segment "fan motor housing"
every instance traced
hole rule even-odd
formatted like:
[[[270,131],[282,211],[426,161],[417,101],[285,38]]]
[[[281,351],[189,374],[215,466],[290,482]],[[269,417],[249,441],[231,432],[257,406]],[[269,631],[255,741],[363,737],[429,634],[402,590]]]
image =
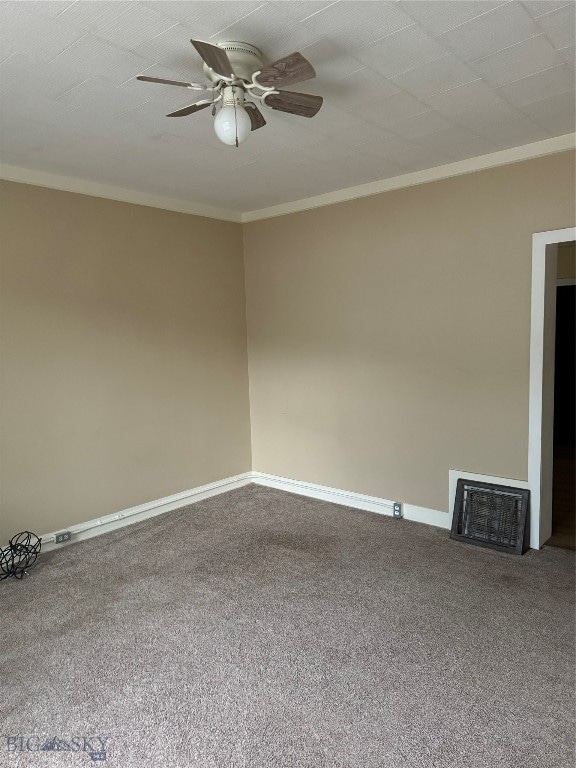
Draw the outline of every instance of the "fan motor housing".
[[[260,50],[254,46],[243,42],[235,41],[226,41],[218,43],[218,46],[226,51],[232,67],[234,74],[239,78],[246,81],[251,81],[253,73],[262,69],[263,63],[262,54]],[[203,69],[206,76],[213,84],[219,82],[222,78],[204,63]]]

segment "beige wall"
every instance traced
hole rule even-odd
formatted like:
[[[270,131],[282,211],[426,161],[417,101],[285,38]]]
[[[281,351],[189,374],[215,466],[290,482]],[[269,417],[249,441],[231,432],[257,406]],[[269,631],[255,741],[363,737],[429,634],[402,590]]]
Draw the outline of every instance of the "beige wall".
[[[566,153],[243,226],[249,327],[250,393],[253,461],[251,465],[242,232],[240,225],[8,182],[0,182],[0,337],[2,372],[0,439],[0,541],[25,528],[45,533],[254,468],[266,472],[446,510],[449,467],[525,479],[527,463],[531,234],[574,225],[574,178],[572,153]]]
[[[251,469],[242,237],[240,225],[75,194],[4,182],[0,188],[2,410],[0,542],[25,527],[41,534]]]
[[[563,243],[558,246],[557,259],[557,275],[558,279],[563,279],[576,278],[576,250],[574,241],[569,243]]]
[[[253,466],[256,470],[442,510],[448,508],[448,470],[453,468],[520,479],[527,478],[531,249],[531,233],[574,225],[574,153],[564,153],[305,212],[247,224],[244,228],[248,315]]]

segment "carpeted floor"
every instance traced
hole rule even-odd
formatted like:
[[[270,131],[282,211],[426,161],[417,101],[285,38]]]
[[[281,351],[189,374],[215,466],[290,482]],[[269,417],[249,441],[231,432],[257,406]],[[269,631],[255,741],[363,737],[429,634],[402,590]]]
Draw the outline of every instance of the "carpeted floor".
[[[574,552],[549,548],[517,558],[450,541],[447,531],[362,512],[253,485],[43,556],[26,581],[0,582],[1,626],[0,765],[29,768],[98,765],[125,768],[515,768],[525,765],[552,768],[573,767],[574,659]],[[31,751],[45,744],[65,749]]]

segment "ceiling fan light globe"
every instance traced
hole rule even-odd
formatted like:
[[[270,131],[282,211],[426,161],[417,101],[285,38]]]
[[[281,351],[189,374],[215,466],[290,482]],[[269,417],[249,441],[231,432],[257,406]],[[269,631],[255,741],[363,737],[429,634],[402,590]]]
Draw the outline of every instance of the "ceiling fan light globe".
[[[239,144],[246,140],[251,131],[251,120],[244,107],[240,105],[235,106],[223,106],[218,112],[214,121],[214,127],[217,137],[225,144],[232,146],[236,145],[236,137]]]

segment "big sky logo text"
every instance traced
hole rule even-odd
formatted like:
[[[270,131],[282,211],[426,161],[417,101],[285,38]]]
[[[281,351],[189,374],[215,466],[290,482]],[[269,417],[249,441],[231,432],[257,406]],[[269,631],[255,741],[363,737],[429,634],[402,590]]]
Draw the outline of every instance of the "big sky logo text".
[[[10,753],[57,752],[79,752],[86,753],[93,762],[104,762],[107,758],[107,752],[106,747],[109,737],[93,736],[72,736],[68,738],[59,738],[55,736],[47,738],[36,735],[14,735],[6,737],[6,751]]]

